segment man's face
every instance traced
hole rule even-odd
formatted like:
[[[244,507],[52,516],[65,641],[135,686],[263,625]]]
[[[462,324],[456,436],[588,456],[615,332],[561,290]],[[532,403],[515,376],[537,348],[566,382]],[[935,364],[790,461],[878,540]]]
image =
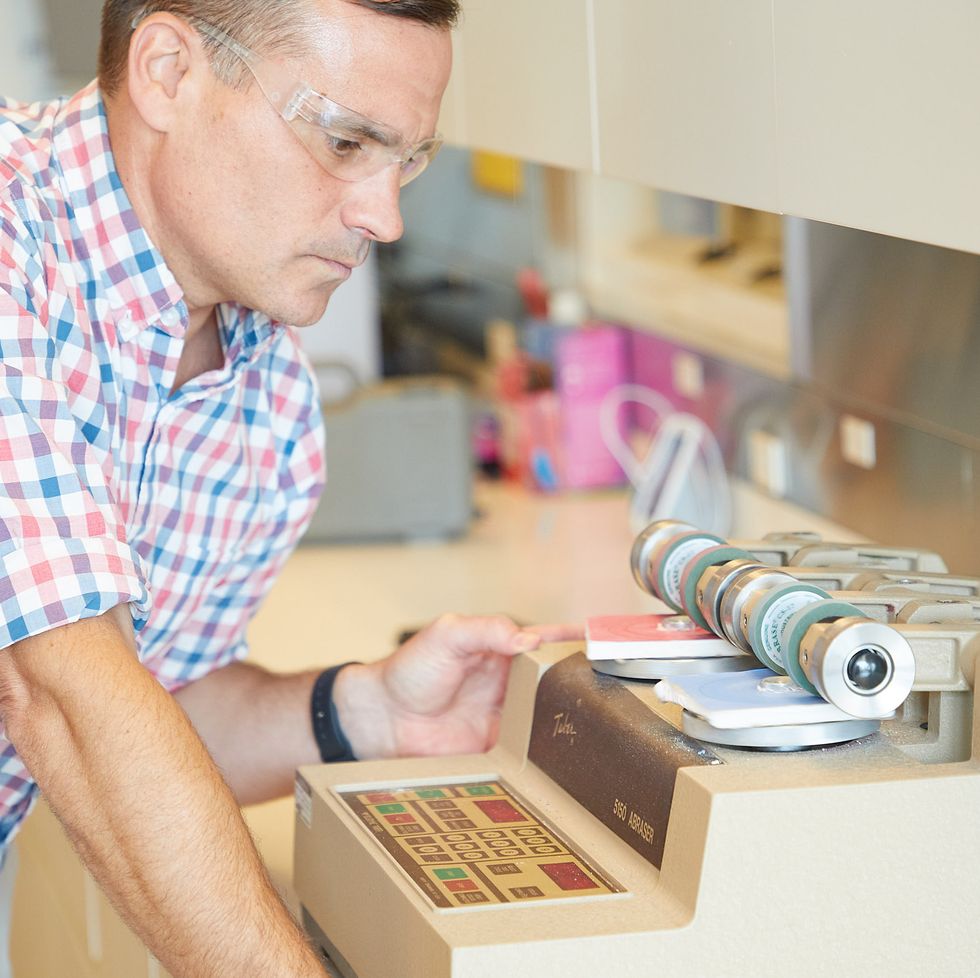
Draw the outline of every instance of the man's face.
[[[256,83],[239,92],[214,79],[193,120],[189,118],[164,152],[154,180],[155,207],[165,240],[160,242],[193,307],[232,300],[288,323],[303,325],[318,321],[333,290],[350,275],[350,267],[364,261],[370,241],[393,241],[401,235],[398,165],[391,165],[359,183],[346,182],[328,174],[266,99]],[[413,144],[433,134],[451,62],[449,33],[410,20],[376,13],[341,0],[317,0],[318,28],[311,34],[307,59],[279,62],[318,92],[348,108],[393,128]]]

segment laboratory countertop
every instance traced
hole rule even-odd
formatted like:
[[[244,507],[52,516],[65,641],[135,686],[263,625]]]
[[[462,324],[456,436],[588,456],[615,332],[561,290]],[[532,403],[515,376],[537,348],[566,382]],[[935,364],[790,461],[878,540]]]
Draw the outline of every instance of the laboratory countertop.
[[[627,562],[633,535],[628,522],[628,495],[620,491],[554,496],[536,495],[509,483],[477,483],[474,495],[476,515],[468,533],[457,540],[346,546],[301,546],[291,558],[250,629],[251,661],[283,672],[323,667],[339,662],[381,658],[393,649],[399,631],[419,627],[446,611],[468,614],[505,613],[524,623],[581,622],[591,615],[644,613],[657,609],[654,601],[633,583]],[[764,496],[743,485],[733,485],[733,537],[754,538],[774,530],[808,530],[822,533],[825,539],[858,539],[857,535],[794,506]],[[290,798],[246,809],[247,820],[278,888],[295,910],[297,904],[292,890],[293,804]]]

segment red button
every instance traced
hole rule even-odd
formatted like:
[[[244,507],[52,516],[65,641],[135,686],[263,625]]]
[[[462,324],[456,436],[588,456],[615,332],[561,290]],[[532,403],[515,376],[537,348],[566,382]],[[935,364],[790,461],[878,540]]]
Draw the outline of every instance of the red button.
[[[453,880],[445,883],[446,888],[452,892],[474,891],[478,889],[478,885],[473,880]]]
[[[389,823],[396,824],[403,824],[415,822],[414,816],[408,812],[403,814],[393,814],[384,816]]]
[[[481,809],[492,822],[497,823],[524,822],[528,819],[506,800],[486,800],[474,802],[476,806]]]
[[[390,793],[371,793],[366,796],[367,803],[372,805],[393,802],[397,800],[394,795]]]
[[[540,869],[548,875],[559,888],[566,891],[598,888],[597,884],[585,874],[577,863],[570,862],[562,863],[540,864]]]

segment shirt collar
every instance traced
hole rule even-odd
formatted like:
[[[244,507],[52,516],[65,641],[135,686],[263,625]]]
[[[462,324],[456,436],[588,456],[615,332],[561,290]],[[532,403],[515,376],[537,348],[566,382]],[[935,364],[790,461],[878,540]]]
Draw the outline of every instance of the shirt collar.
[[[123,339],[130,338],[146,326],[153,326],[174,337],[182,338],[188,325],[188,311],[183,292],[164,259],[139,222],[119,175],[110,144],[104,101],[95,80],[65,103],[55,124],[53,138],[54,155],[63,176],[75,224],[102,281],[113,317]],[[219,322],[223,322],[229,362],[248,362],[266,346],[265,341],[283,325],[271,321],[266,315],[231,304],[219,313]]]
[[[65,103],[55,123],[53,137],[54,155],[62,174],[73,213],[71,217],[100,276],[114,317],[123,331],[153,324],[173,336],[183,336],[187,322],[187,309],[182,290],[159,252],[139,222],[120,179],[110,144],[104,103],[96,81],[92,82]]]

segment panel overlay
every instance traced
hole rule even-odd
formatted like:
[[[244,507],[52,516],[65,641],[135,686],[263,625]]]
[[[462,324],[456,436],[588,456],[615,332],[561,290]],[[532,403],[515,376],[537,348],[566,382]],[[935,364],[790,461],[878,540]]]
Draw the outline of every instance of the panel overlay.
[[[337,793],[435,906],[444,909],[572,897],[605,896],[625,891],[503,784],[495,781],[478,783],[466,782],[385,789],[363,789]]]

